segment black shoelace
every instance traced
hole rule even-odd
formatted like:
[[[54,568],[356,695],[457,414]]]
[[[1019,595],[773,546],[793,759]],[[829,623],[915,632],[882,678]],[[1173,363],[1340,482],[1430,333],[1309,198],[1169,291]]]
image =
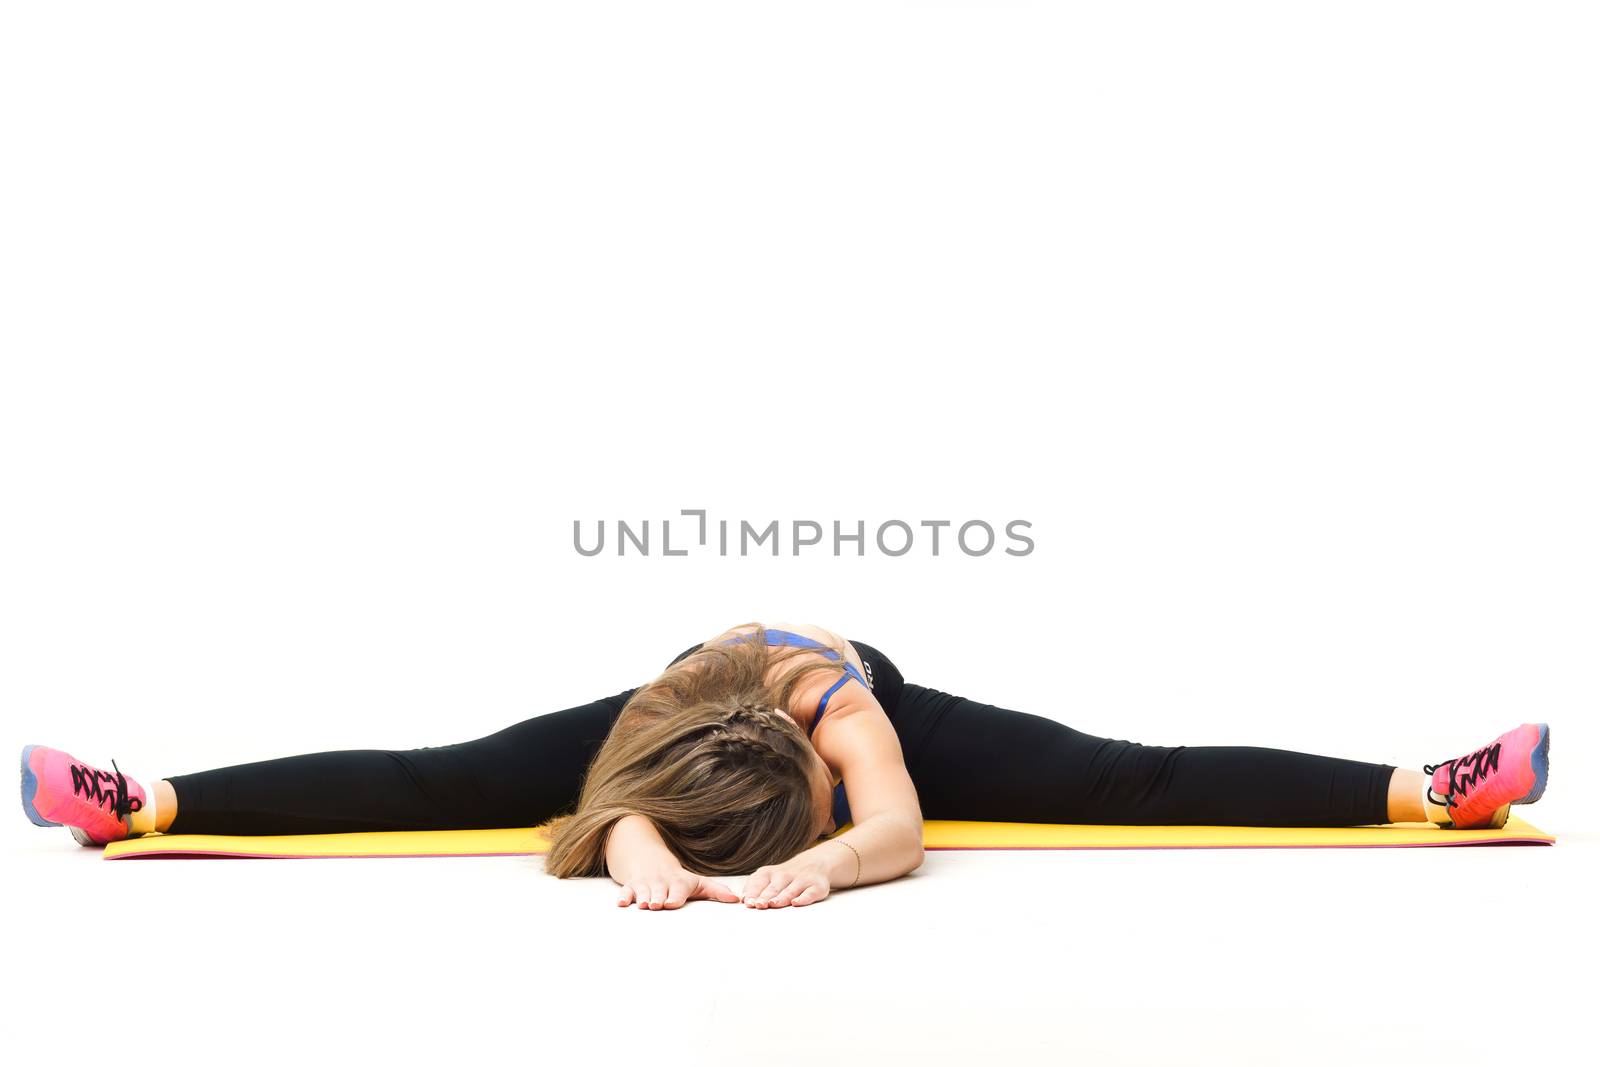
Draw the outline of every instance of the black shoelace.
[[[98,805],[108,805],[109,810],[124,820],[132,813],[142,810],[143,805],[140,799],[129,795],[125,778],[113,759],[114,774],[83,765],[73,763],[69,766],[74,792],[83,796]],[[102,782],[115,786],[114,793],[102,788]]]
[[[1501,750],[1501,743],[1497,741],[1466,756],[1441,764],[1423,766],[1424,773],[1431,775],[1442,766],[1449,766],[1449,793],[1442,797],[1437,797],[1430,783],[1427,795],[1429,802],[1453,808],[1458,806],[1456,798],[1497,769]]]

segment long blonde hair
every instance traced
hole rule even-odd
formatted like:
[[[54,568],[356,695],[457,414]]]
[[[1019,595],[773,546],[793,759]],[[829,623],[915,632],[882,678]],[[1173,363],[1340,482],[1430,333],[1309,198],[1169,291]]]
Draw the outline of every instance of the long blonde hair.
[[[544,862],[547,873],[562,877],[605,875],[605,845],[613,824],[630,813],[647,817],[684,868],[701,874],[736,875],[791,858],[810,844],[815,835],[810,743],[797,724],[777,710],[786,707],[804,680],[816,672],[842,671],[842,661],[799,664],[768,685],[772,668],[814,650],[798,648],[771,649],[759,624],[753,632],[729,643],[705,647],[672,667],[630,698],[587,771],[575,812],[556,819],[546,828],[554,843]]]

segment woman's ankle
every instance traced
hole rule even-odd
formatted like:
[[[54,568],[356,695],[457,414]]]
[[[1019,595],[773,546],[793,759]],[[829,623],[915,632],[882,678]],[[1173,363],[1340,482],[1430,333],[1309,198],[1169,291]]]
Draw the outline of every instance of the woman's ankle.
[[[1388,788],[1388,821],[1392,823],[1428,821],[1428,814],[1424,805],[1424,793],[1428,784],[1428,778],[1420,772],[1403,768],[1396,768],[1391,776]]]
[[[143,807],[129,816],[129,830],[134,835],[155,832],[164,833],[169,829],[177,813],[177,801],[175,792],[169,781],[164,779],[153,782],[146,791],[146,801]]]
[[[168,780],[162,779],[155,783],[152,791],[157,799],[157,823],[155,828],[157,832],[166,833],[173,823],[178,812],[178,802],[174,788]]]

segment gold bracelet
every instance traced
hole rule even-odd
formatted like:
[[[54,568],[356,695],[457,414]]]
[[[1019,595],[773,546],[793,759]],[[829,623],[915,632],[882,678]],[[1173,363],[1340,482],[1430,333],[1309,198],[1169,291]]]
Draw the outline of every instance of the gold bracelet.
[[[838,839],[838,843],[843,844],[852,851],[855,856],[857,868],[855,878],[850,885],[842,888],[849,888],[854,886],[859,883],[861,872],[861,858],[858,851],[851,845],[847,842]]]

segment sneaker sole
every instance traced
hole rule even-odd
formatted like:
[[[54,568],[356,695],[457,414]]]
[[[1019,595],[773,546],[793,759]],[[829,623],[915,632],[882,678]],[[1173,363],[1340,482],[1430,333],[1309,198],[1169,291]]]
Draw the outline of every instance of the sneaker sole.
[[[1490,829],[1502,829],[1509,819],[1511,804],[1507,803],[1500,806],[1491,816],[1487,823],[1465,827],[1459,827],[1452,822],[1436,824],[1446,831],[1461,829],[1475,830]]]
[[[1550,733],[1548,724],[1540,724],[1540,739],[1532,754],[1531,765],[1535,775],[1535,782],[1533,788],[1521,798],[1511,802],[1517,804],[1530,804],[1539,800],[1545,791],[1548,780]]]
[[[37,810],[33,803],[38,787],[37,777],[32,770],[29,761],[30,753],[39,746],[29,745],[22,750],[21,761],[21,801],[26,815],[33,824],[42,827],[55,827],[63,824],[44,818]]]

